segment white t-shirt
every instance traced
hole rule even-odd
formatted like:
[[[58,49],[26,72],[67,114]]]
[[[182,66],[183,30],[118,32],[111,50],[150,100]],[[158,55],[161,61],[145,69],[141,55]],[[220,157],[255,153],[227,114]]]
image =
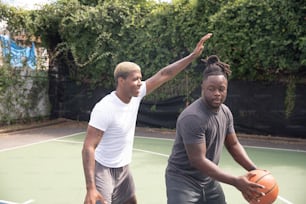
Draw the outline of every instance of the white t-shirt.
[[[121,101],[115,93],[114,91],[107,95],[96,104],[92,111],[90,118],[89,125],[103,131],[104,133],[102,138],[95,151],[95,157],[96,161],[105,166],[112,168],[116,168],[124,166],[130,163],[132,158],[132,150],[133,146],[136,122],[139,106],[142,99],[146,94],[146,83],[142,81],[142,85],[140,89],[140,93],[138,97],[132,97],[130,102],[127,104]]]

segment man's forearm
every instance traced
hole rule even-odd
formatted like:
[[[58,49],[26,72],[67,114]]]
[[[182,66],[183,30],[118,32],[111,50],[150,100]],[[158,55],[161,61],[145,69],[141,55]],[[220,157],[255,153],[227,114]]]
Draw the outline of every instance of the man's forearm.
[[[256,166],[249,157],[242,145],[240,143],[236,143],[238,144],[234,145],[230,151],[231,154],[237,163],[239,164],[248,171],[255,170],[257,168]]]
[[[161,86],[163,84],[169,81],[174,78],[174,77],[188,66],[196,57],[196,55],[194,55],[193,53],[189,55],[165,67],[160,70],[153,76],[146,81],[147,83],[147,94],[149,94],[157,88]]]
[[[94,150],[84,148],[82,152],[83,166],[87,190],[95,188],[95,173],[94,171],[95,167]]]
[[[154,75],[147,80],[146,79],[147,90],[147,94],[149,94],[166,82],[170,80],[183,70],[195,59],[200,56],[203,50],[204,46],[203,43],[213,35],[209,33],[204,36],[201,39],[197,44],[196,48],[194,49],[192,53],[185,57],[165,67],[160,70]]]
[[[176,76],[179,73],[189,65],[196,57],[196,55],[192,53],[187,56],[167,66],[160,70],[160,73],[162,77],[167,77],[168,79],[166,80],[169,80]]]

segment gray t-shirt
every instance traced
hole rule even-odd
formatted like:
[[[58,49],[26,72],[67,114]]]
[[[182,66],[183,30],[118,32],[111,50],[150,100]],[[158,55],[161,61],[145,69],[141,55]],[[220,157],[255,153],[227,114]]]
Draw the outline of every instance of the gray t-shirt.
[[[171,154],[168,161],[167,172],[171,172],[179,175],[183,175],[189,177],[200,185],[210,182],[211,178],[202,173],[198,170],[190,165],[184,144],[192,144],[205,143],[207,151],[206,152],[206,157],[213,162],[218,165],[226,136],[231,133],[235,133],[233,122],[233,117],[231,112],[226,105],[222,104],[218,112],[211,111],[204,102],[202,98],[199,98],[183,111],[178,118],[176,129],[176,136]]]

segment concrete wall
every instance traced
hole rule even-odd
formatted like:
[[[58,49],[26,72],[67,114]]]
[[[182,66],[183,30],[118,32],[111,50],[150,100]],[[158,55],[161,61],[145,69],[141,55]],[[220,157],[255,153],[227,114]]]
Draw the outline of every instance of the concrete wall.
[[[16,74],[20,74],[20,79],[19,77],[18,83],[13,84],[5,90],[0,90],[0,124],[9,124],[14,121],[18,121],[29,120],[35,118],[39,118],[48,117],[50,114],[50,105],[48,93],[48,87],[47,78],[45,78],[46,82],[37,86],[37,80],[34,78],[37,77],[34,73],[35,71],[24,68],[26,69],[18,71],[17,70]]]

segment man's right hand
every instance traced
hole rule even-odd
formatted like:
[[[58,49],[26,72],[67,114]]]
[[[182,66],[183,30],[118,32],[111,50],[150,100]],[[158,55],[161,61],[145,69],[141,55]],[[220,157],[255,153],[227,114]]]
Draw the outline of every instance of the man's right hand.
[[[96,204],[97,201],[101,201],[99,203],[103,204],[107,204],[107,203],[104,199],[102,195],[95,189],[91,190],[88,190],[85,198],[84,204]]]
[[[246,174],[246,175],[238,177],[238,178],[236,181],[235,187],[239,190],[240,190],[244,198],[249,202],[254,202],[256,203],[259,198],[265,194],[258,190],[263,188],[265,187],[261,185],[250,181],[247,179],[251,176],[250,173]]]
[[[201,55],[204,48],[204,44],[210,37],[211,39],[212,33],[209,33],[207,34],[201,38],[199,42],[198,42],[196,47],[193,51],[192,54],[196,56],[197,57],[199,57]]]

